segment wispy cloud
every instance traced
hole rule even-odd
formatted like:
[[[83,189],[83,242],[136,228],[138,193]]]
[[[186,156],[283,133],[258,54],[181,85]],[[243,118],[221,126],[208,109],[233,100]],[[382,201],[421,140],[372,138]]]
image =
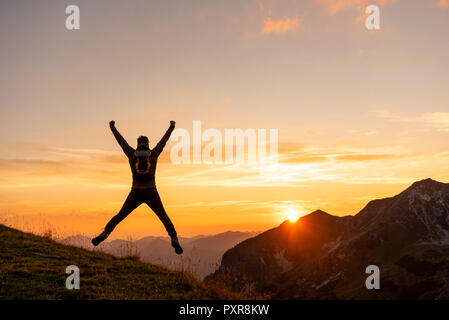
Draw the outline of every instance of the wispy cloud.
[[[380,175],[382,181],[396,182],[401,181],[402,177],[388,177],[394,167],[401,171],[405,163],[413,163],[420,160],[423,155],[397,146],[359,148],[348,146],[326,147],[291,143],[279,143],[279,164],[270,164],[196,165],[169,165],[161,163],[160,172],[158,180],[161,185],[173,187],[201,187],[205,186],[230,187],[293,187],[297,187],[312,181],[320,181],[354,183],[370,183]],[[17,157],[13,159],[0,158],[0,171],[3,177],[0,186],[6,188],[68,184],[86,187],[127,189],[126,183],[129,183],[129,168],[125,157],[120,154],[89,154],[84,158],[64,156],[61,160],[52,152],[54,148],[48,148],[48,154],[30,159]],[[438,118],[429,117],[427,121],[439,122]]]
[[[293,144],[289,144],[286,146],[280,146],[280,162],[287,163],[301,163],[334,162],[342,162],[363,161],[380,160],[397,159],[417,156],[418,155],[396,148],[360,149],[347,147],[337,148],[328,148],[306,147],[302,145],[297,145],[296,148]]]
[[[439,129],[437,130],[449,132],[449,112],[436,112],[434,113],[427,113],[423,114],[419,117],[419,121],[421,121],[428,124],[433,127]]]
[[[400,122],[417,123],[421,123],[427,125],[436,129],[440,131],[449,132],[449,112],[438,112],[424,113],[418,116],[412,117],[405,116],[394,113],[388,110],[373,110],[372,113],[376,114],[380,118],[386,119],[392,121]]]
[[[299,29],[301,22],[299,16],[294,17],[296,18],[288,18],[277,20],[272,20],[269,16],[266,20],[265,18],[263,29],[262,27],[261,32],[263,34],[270,34],[274,33],[277,34],[281,34],[291,32]]]

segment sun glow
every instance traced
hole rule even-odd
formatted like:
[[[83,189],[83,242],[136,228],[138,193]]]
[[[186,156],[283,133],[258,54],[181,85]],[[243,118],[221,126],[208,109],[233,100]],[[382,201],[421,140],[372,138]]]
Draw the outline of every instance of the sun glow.
[[[297,210],[290,208],[288,208],[284,213],[286,217],[287,217],[290,222],[296,222],[299,218],[299,212]]]

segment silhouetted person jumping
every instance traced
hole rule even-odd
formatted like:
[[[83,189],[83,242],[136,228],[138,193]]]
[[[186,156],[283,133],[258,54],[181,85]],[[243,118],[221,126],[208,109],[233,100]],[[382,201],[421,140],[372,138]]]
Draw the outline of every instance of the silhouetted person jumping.
[[[122,136],[115,127],[115,121],[110,121],[110,127],[116,139],[128,158],[132,173],[133,179],[132,188],[119,213],[110,220],[101,234],[92,240],[92,244],[96,246],[106,239],[116,226],[119,223],[131,213],[135,209],[143,203],[146,203],[157,215],[164,225],[171,239],[171,245],[174,247],[177,254],[182,254],[183,250],[179,243],[175,229],[163,206],[156,188],[155,181],[155,174],[158,156],[160,155],[168,140],[175,126],[175,122],[171,120],[169,128],[155,148],[149,149],[149,139],[145,136],[140,136],[137,140],[137,150],[133,149]]]

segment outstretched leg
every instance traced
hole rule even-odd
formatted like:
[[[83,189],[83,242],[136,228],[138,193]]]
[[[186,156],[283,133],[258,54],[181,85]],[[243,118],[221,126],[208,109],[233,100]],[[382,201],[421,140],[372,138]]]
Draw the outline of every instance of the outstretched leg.
[[[172,246],[174,247],[177,254],[182,254],[183,250],[180,245],[177,237],[177,233],[175,229],[173,224],[167,214],[164,208],[159,195],[156,189],[151,189],[147,197],[146,198],[145,203],[153,210],[164,225],[165,228],[171,238]]]
[[[145,202],[156,214],[162,222],[163,223],[166,230],[170,236],[171,237],[176,237],[177,235],[175,228],[167,214],[164,208],[158,193],[156,189],[151,189],[148,196],[145,200]]]
[[[143,202],[131,191],[118,214],[113,217],[108,223],[105,228],[104,232],[97,237],[92,240],[93,245],[96,246],[106,239],[109,235],[121,221],[125,218],[135,209]]]

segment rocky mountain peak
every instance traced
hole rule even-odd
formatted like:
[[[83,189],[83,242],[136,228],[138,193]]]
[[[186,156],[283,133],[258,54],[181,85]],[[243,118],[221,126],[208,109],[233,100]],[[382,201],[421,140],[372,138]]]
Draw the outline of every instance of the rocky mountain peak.
[[[258,290],[272,294],[277,298],[298,299],[373,298],[435,298],[443,295],[449,266],[449,184],[426,179],[414,183],[396,196],[371,201],[357,215],[342,217],[333,216],[321,210],[315,211],[301,218],[295,223],[287,222],[239,244],[225,253],[220,268],[211,278],[219,277],[230,272],[233,280],[228,284],[239,289],[247,282],[255,283]],[[365,290],[365,267],[370,264],[381,266],[382,270],[390,270],[383,277],[384,289],[380,292]]]

